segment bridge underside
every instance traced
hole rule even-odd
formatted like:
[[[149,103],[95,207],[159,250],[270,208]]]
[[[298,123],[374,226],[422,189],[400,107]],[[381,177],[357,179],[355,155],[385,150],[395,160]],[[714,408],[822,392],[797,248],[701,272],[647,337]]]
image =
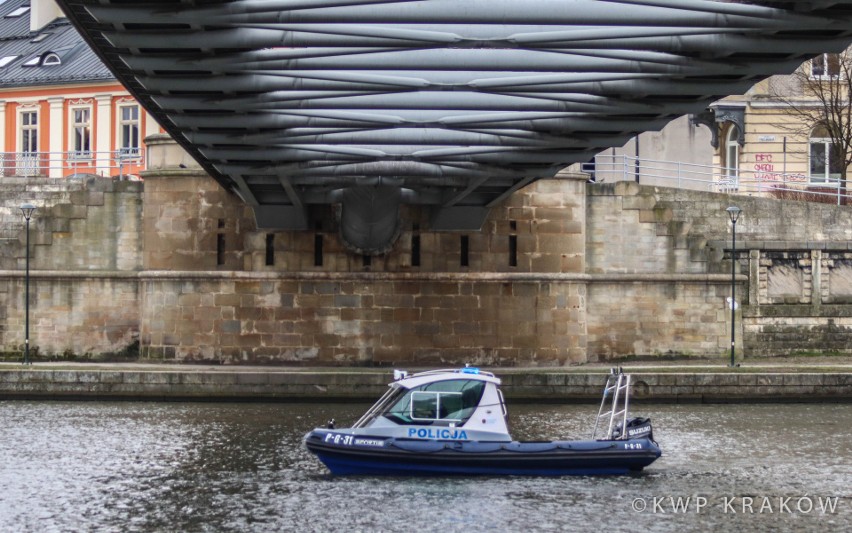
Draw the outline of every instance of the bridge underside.
[[[620,146],[637,133],[659,129],[677,116],[699,112],[719,97],[745,92],[754,83],[773,74],[788,73],[817,53],[842,51],[852,40],[852,0],[733,2],[710,0],[173,0],[59,0],[64,10],[117,76],[163,126],[221,185],[253,207],[260,228],[307,229],[307,208],[314,204],[340,204],[340,226],[344,243],[363,254],[387,251],[399,230],[399,206],[404,203],[426,205],[433,211],[432,229],[478,229],[489,208],[532,181],[551,176],[569,164],[586,161],[607,147]]]

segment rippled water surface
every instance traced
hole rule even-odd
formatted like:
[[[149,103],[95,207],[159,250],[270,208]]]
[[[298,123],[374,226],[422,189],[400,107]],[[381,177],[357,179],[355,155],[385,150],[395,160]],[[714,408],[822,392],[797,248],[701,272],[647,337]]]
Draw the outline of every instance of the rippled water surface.
[[[845,405],[643,405],[634,414],[651,415],[664,456],[641,475],[629,477],[499,478],[334,478],[300,445],[306,431],[336,417],[339,427],[356,419],[367,404],[239,404],[0,402],[0,531],[589,531],[607,528],[613,531],[852,531],[852,409]],[[523,439],[588,438],[596,407],[587,405],[520,405],[511,410],[513,435]],[[830,506],[823,513],[820,498]]]

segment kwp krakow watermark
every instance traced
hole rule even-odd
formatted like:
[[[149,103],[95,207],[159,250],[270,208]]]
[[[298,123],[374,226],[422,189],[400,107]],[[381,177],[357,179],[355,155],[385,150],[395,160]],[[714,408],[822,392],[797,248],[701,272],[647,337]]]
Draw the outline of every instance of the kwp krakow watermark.
[[[632,510],[637,513],[660,514],[699,514],[711,511],[721,512],[728,515],[747,514],[807,515],[837,515],[842,505],[838,496],[813,496],[808,494],[800,496],[726,496],[716,497],[694,496],[669,496],[639,497],[633,499],[631,505]]]

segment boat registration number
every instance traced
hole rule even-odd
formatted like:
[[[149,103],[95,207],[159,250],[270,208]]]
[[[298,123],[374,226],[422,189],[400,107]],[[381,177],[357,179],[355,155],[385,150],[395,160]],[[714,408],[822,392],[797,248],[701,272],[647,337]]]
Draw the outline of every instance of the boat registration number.
[[[361,446],[384,447],[384,440],[356,437],[352,435],[348,435],[335,433],[327,433],[324,438],[324,443],[332,443],[336,445],[350,446],[353,445]]]
[[[625,449],[643,449],[643,445],[640,443],[625,443],[624,446]]]

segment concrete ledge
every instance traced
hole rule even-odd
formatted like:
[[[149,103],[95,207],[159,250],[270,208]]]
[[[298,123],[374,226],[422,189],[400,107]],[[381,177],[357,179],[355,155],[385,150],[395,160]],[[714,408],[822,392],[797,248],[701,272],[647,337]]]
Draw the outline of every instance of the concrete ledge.
[[[672,282],[730,284],[730,274],[650,273],[621,273],[601,274],[532,272],[528,273],[488,272],[481,273],[471,272],[316,272],[302,271],[298,272],[228,271],[108,271],[104,270],[80,271],[30,270],[30,277],[34,279],[56,280],[69,279],[111,279],[148,281],[201,280],[316,281],[342,282],[349,281],[400,281],[451,282],[536,283],[543,282],[618,283],[651,282],[668,283]],[[19,270],[0,270],[0,278],[23,279],[26,273]],[[738,274],[737,281],[748,281],[748,275]]]
[[[170,400],[227,401],[373,401],[383,394],[392,378],[391,370],[338,371],[334,370],[301,371],[272,369],[268,371],[190,370],[44,370],[23,369],[0,369],[0,399]],[[852,401],[852,373],[746,373],[728,372],[672,373],[634,372],[633,400],[649,402],[694,402],[717,403],[746,402],[823,402]],[[582,402],[600,402],[605,372],[518,371],[514,369],[498,375],[503,379],[503,389],[509,401]]]

